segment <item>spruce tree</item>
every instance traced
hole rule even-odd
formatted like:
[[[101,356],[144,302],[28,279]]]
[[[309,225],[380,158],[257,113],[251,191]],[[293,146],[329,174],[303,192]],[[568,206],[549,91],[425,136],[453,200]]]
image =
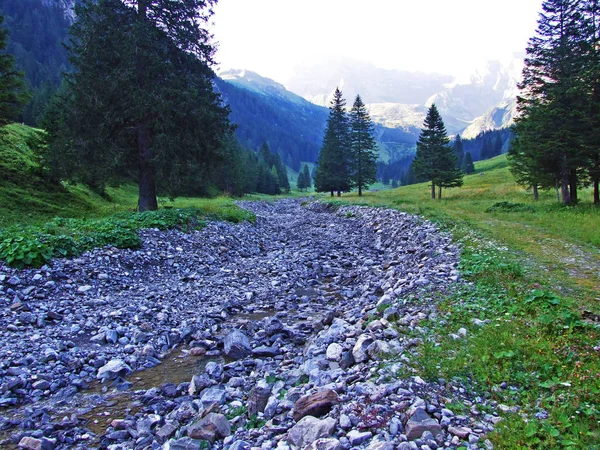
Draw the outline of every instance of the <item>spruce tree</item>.
[[[454,145],[454,149],[457,159],[457,163],[459,167],[462,167],[462,165],[464,157],[464,147],[460,134],[458,134],[455,139]]]
[[[457,187],[462,186],[462,174],[457,165],[457,160],[453,148],[449,145],[449,141],[443,121],[435,105],[433,103],[428,112],[424,123],[424,127],[421,132],[417,144],[417,152],[412,164],[413,169],[417,178],[431,181],[431,194],[432,200],[436,198],[435,186],[439,187],[439,196],[441,196],[441,190],[445,187]]]
[[[209,183],[215,168],[224,163],[227,157],[223,142],[231,129],[228,119],[228,109],[222,106],[221,97],[212,90],[214,74],[210,67],[214,50],[209,41],[209,34],[205,26],[212,13],[213,1],[117,0],[87,0],[77,7],[77,20],[71,29],[71,38],[68,49],[75,72],[68,77],[69,94],[63,107],[69,113],[58,122],[63,127],[50,133],[54,136],[63,135],[51,143],[55,155],[65,154],[74,157],[73,176],[100,188],[110,180],[135,179],[139,186],[139,211],[156,209],[158,191],[174,195],[202,190]],[[55,144],[69,143],[70,149],[66,150]]]
[[[349,125],[348,118],[345,108],[345,101],[340,90],[337,87],[329,108],[329,115],[323,143],[318,159],[315,177],[315,188],[317,192],[330,192],[332,197],[337,190],[338,197],[343,192],[349,191],[351,187],[349,133]]]
[[[302,169],[299,173],[297,180],[297,189],[301,191],[305,189],[306,189],[306,179],[305,174],[303,170]]]
[[[350,112],[350,133],[351,159],[351,176],[353,184],[357,187],[359,196],[362,196],[362,190],[376,181],[377,165],[377,160],[378,156],[376,143],[373,137],[373,126],[366,107],[358,94]]]
[[[310,172],[308,167],[309,166],[305,164],[300,174],[299,178],[302,177],[303,184],[303,188],[309,190],[312,186],[312,182]]]
[[[585,49],[598,43],[587,44],[590,16],[585,13],[585,3],[578,0],[546,0],[543,4],[535,36],[529,42],[521,86],[521,94],[517,99],[519,115],[516,120],[516,139],[513,143],[512,164],[538,171],[538,178],[542,179],[554,175],[561,189],[563,203],[567,204],[576,199],[581,166],[585,166],[585,154],[581,138],[585,123],[585,114],[581,100],[587,97],[581,80],[585,71]],[[543,131],[542,135],[530,131]]]
[[[0,15],[0,127],[17,120],[23,106],[29,100],[29,95],[26,90],[24,79],[24,74],[15,69],[15,60],[12,55],[5,53],[7,47],[8,31],[3,28],[4,17]]]
[[[467,152],[464,157],[463,162],[461,169],[463,173],[467,174],[471,174],[475,172],[475,170],[473,160],[470,152]]]

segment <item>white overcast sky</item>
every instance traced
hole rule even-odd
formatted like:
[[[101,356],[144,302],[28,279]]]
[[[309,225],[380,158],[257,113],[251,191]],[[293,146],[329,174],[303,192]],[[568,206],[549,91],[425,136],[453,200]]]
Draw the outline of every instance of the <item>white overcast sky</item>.
[[[311,60],[339,55],[370,62],[381,68],[443,73],[460,76],[468,74],[488,60],[506,60],[515,52],[524,52],[528,39],[534,34],[542,0],[283,0],[220,0],[215,9],[214,32],[219,48],[216,58],[220,68],[248,69],[283,83],[293,74],[295,67]]]

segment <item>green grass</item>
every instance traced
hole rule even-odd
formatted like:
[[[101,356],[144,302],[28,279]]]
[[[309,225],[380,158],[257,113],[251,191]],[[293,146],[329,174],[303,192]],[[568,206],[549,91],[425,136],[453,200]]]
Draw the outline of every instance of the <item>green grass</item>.
[[[497,449],[600,448],[600,356],[596,349],[600,342],[600,328],[586,319],[600,311],[600,260],[598,248],[600,244],[600,210],[591,206],[591,192],[583,190],[579,206],[563,207],[557,202],[553,192],[545,192],[537,202],[513,181],[504,155],[476,164],[476,174],[465,177],[464,188],[444,191],[442,200],[431,200],[428,185],[422,184],[367,194],[360,198],[355,193],[344,195],[339,202],[391,207],[421,215],[436,222],[443,230],[450,231],[462,247],[461,272],[469,282],[449,294],[431,294],[435,298],[420,298],[421,302],[435,300],[445,321],[426,324],[428,331],[418,349],[418,356],[407,366],[405,375],[417,373],[429,379],[458,379],[476,392],[490,392],[494,401],[523,409],[518,413],[509,413],[490,437]],[[462,327],[468,328],[467,338],[456,342],[450,335]],[[472,324],[473,318],[491,321],[482,327]],[[548,419],[534,416],[545,411]]]
[[[135,213],[138,195],[136,185],[127,185],[107,188],[106,195],[101,196],[84,186],[50,182],[40,163],[44,148],[44,131],[13,123],[0,130],[0,218],[0,259],[16,267],[39,266],[54,257],[73,256],[95,247],[111,245],[121,248],[134,248],[141,244],[136,231],[141,228],[198,228],[207,220],[225,220],[233,222],[254,221],[254,215],[236,206],[232,198],[220,197],[210,199],[181,197],[174,200],[159,197],[159,212]]]

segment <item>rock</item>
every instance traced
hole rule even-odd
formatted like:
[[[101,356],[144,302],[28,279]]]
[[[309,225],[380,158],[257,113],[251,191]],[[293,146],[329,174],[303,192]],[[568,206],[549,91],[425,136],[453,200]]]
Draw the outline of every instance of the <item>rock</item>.
[[[374,342],[373,338],[369,335],[363,334],[358,339],[352,351],[352,355],[356,363],[360,363],[368,360],[367,348]]]
[[[339,440],[334,438],[320,438],[315,441],[308,446],[305,450],[342,450],[342,446]]]
[[[367,450],[393,450],[396,448],[395,447],[394,443],[390,442],[372,442],[367,448]]]
[[[232,330],[226,337],[224,341],[224,352],[227,357],[235,360],[244,358],[252,353],[252,349],[248,337],[243,333],[239,330]]]
[[[327,359],[331,361],[338,361],[342,358],[343,349],[341,345],[336,343],[331,343],[327,348],[326,355]]]
[[[357,446],[362,444],[368,440],[372,438],[373,434],[370,432],[361,432],[357,430],[351,430],[346,436],[350,442],[351,446]]]
[[[189,352],[190,356],[197,357],[203,356],[206,354],[207,350],[203,347],[192,347]]]
[[[194,375],[190,383],[188,390],[189,395],[192,396],[198,395],[203,390],[211,385],[210,379],[205,375],[197,376],[199,375]]]
[[[105,338],[108,343],[115,344],[117,343],[119,337],[117,332],[118,331],[110,329],[112,330],[107,330],[105,334]]]
[[[164,446],[163,445],[163,450],[199,450],[204,447],[202,447],[202,441],[192,439],[188,437],[186,437],[176,440],[172,439],[166,442]]]
[[[242,440],[238,440],[234,442],[229,446],[228,450],[249,450],[251,449],[251,445],[247,442]]]
[[[77,291],[79,293],[85,293],[92,289],[92,286],[88,285],[78,286]]]
[[[347,430],[351,428],[352,426],[351,420],[348,415],[344,414],[341,414],[339,420],[339,424],[341,428]]]
[[[193,439],[208,440],[212,445],[217,440],[223,439],[231,434],[231,425],[224,415],[216,413],[210,413],[202,419],[199,422],[188,427],[187,432],[188,436]]]
[[[261,346],[254,348],[252,351],[252,355],[258,357],[273,357],[279,354],[280,352],[278,348],[274,346]]]
[[[220,405],[224,405],[226,401],[226,391],[221,387],[215,387],[204,390],[200,400],[204,407],[208,407],[214,403]]]
[[[428,431],[429,432],[436,436],[441,433],[441,427],[438,421],[430,417],[423,408],[417,408],[412,416],[406,424],[406,435],[408,440],[415,440],[420,438],[424,432]]]
[[[96,378],[103,381],[108,380],[113,380],[119,377],[124,377],[132,373],[132,369],[121,359],[113,359],[99,369]]]
[[[19,442],[18,446],[23,449],[30,450],[41,450],[42,446],[42,442],[40,439],[36,439],[32,437],[23,437]]]
[[[250,392],[247,405],[248,413],[250,417],[259,413],[262,413],[265,409],[269,399],[271,391],[268,387],[256,385]]]
[[[293,420],[298,421],[306,416],[310,416],[319,417],[326,414],[331,410],[333,406],[339,404],[339,399],[338,395],[334,390],[327,389],[320,392],[302,397],[295,402],[293,413]]]
[[[471,431],[469,428],[463,427],[454,426],[450,426],[449,428],[448,426],[448,432],[453,435],[459,437],[459,438],[464,440],[468,438]]]
[[[306,447],[321,438],[327,438],[332,436],[336,423],[336,422],[333,418],[329,418],[322,420],[316,418],[312,416],[305,416],[288,431],[288,441],[301,449]]]

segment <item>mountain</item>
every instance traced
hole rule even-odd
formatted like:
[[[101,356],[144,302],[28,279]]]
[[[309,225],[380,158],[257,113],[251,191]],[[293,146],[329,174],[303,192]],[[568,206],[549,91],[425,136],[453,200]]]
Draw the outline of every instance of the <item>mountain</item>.
[[[522,55],[516,54],[508,64],[492,61],[473,73],[467,80],[458,80],[446,75],[380,69],[372,65],[340,58],[307,65],[297,69],[295,73],[285,84],[289,89],[316,104],[325,104],[337,85],[349,99],[360,93],[374,120],[387,127],[397,127],[412,132],[422,126],[427,108],[434,102],[438,107],[450,134],[459,133],[471,126],[469,134],[478,129],[482,131],[493,126],[503,127],[511,123],[513,110],[509,104],[515,98],[522,68]],[[501,120],[493,120],[488,117],[501,114],[493,111],[497,108],[509,114]]]
[[[247,147],[256,150],[265,142],[269,143],[270,148],[279,154],[283,162],[297,172],[302,162],[316,162],[321,147],[329,109],[310,102],[303,98],[289,91],[283,85],[248,70],[227,70],[219,72],[216,86],[231,109],[230,119],[237,125],[236,133],[241,143]],[[374,133],[379,146],[381,161],[393,161],[413,153],[417,137],[413,130],[407,131],[403,129],[385,127],[377,124]]]
[[[423,104],[428,98],[444,89],[445,84],[453,82],[453,77],[437,74],[381,69],[372,64],[344,58],[318,60],[296,68],[294,75],[284,82],[288,89],[316,104],[327,106],[336,87],[341,89],[349,103],[352,103],[356,95],[360,94],[365,102],[374,103]]]
[[[482,133],[487,131],[503,129],[511,126],[514,122],[514,118],[516,114],[516,98],[504,100],[471,123],[462,133],[461,136],[464,139],[473,139]]]

